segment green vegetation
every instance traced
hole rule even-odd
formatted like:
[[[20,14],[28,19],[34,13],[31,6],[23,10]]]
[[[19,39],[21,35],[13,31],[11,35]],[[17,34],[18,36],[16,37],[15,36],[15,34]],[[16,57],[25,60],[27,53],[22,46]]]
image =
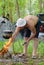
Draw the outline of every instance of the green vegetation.
[[[23,44],[22,40],[20,40],[14,43],[14,51],[17,53],[22,53],[23,49],[22,42]],[[41,43],[38,43],[37,54],[42,57],[44,57],[44,43],[43,42],[39,42]],[[27,51],[30,56],[32,53],[32,49],[33,41],[29,41],[31,42],[29,43]]]
[[[23,40],[21,39],[18,40],[12,43],[13,44],[9,47],[12,48],[13,52],[18,53],[22,53],[23,51],[23,47],[22,43],[23,45]],[[40,57],[44,57],[44,43],[43,42],[39,42],[41,43],[38,43],[37,53]],[[31,55],[32,53],[32,49],[33,41],[30,41],[29,45],[28,46],[28,50],[27,48],[28,55]],[[0,41],[0,50],[2,48],[5,42]]]
[[[9,16],[9,20],[12,22],[14,22],[20,17],[24,17],[24,16],[29,14],[36,15],[39,13],[44,13],[44,0],[32,0],[34,1],[30,0],[0,0],[0,16],[6,16],[8,12]]]
[[[36,61],[29,61],[31,62],[23,63],[20,62],[16,63],[11,64],[13,65],[44,65],[44,62],[43,61],[41,62],[36,63]]]
[[[29,14],[33,15],[37,15],[39,13],[44,13],[44,0],[32,0],[34,1],[30,0],[0,0],[0,16],[4,16],[8,18],[9,18],[10,22],[13,22],[11,23],[16,22],[17,19],[21,17],[23,18],[25,16]],[[21,39],[16,40],[15,43],[14,41],[10,47],[11,50],[12,48],[13,53],[22,53],[23,51],[23,47],[22,43],[23,45],[23,40]],[[44,43],[43,42],[39,42],[41,43],[38,43],[37,53],[39,57],[44,58]],[[32,53],[32,47],[33,41],[30,41],[29,45],[28,46],[27,52],[30,57]],[[1,50],[5,42],[4,41],[0,41],[0,50]],[[34,62],[32,60],[28,62],[27,65],[35,65],[33,64]],[[42,61],[37,64],[39,65],[44,65],[44,62]],[[14,65],[26,65],[21,63],[17,63],[15,64],[11,64]],[[6,15],[9,14],[9,16]],[[0,65],[2,65],[1,63]],[[4,65],[5,65],[5,64],[4,63]]]

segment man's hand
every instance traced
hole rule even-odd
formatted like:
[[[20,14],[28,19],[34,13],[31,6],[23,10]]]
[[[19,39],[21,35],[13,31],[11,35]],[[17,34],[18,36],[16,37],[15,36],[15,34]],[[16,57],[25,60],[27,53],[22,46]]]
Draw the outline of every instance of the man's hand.
[[[25,43],[24,41],[23,46],[28,43],[26,41]]]
[[[28,40],[24,42],[23,45],[25,45],[29,43],[29,40]]]

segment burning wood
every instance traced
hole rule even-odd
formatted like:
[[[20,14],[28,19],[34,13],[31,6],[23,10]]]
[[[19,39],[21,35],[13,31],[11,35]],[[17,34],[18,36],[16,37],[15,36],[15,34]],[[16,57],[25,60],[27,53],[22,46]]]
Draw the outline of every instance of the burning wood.
[[[8,42],[5,42],[5,44],[0,52],[0,55],[2,55],[8,51],[8,47],[9,47],[12,41],[12,38],[10,38]]]

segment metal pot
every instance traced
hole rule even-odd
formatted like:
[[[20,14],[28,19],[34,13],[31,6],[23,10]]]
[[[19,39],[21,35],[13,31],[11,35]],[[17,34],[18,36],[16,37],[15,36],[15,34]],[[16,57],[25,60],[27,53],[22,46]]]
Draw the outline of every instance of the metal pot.
[[[11,37],[13,32],[11,31],[13,30],[4,30],[3,33],[3,38],[8,39]]]

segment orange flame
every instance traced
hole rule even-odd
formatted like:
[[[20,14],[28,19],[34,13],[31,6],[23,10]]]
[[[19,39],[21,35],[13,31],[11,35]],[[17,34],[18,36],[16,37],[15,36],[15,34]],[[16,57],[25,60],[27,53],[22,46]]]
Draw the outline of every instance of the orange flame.
[[[10,45],[12,41],[12,38],[10,38],[8,42],[5,42],[5,44],[0,52],[0,55],[6,52],[7,52],[8,48]]]

